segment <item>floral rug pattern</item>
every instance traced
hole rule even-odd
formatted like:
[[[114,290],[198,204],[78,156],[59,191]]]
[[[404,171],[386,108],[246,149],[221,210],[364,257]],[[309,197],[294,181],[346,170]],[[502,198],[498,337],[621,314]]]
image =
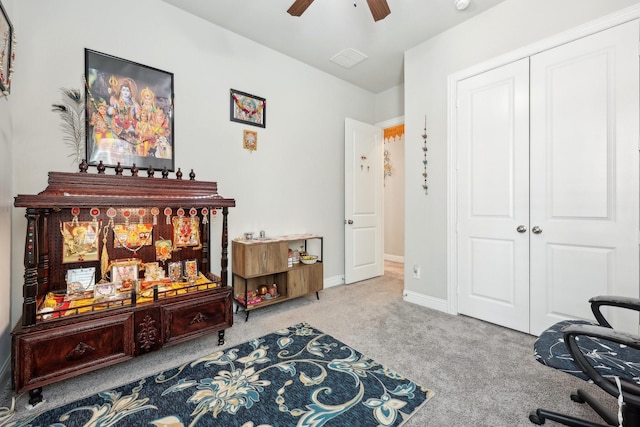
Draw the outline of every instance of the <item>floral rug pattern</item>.
[[[14,422],[11,426],[91,426],[148,425],[180,427],[201,425],[256,427],[295,426],[400,426],[432,397],[432,392],[356,351],[343,343],[305,323],[301,323],[223,351],[218,351],[189,363],[144,379]]]

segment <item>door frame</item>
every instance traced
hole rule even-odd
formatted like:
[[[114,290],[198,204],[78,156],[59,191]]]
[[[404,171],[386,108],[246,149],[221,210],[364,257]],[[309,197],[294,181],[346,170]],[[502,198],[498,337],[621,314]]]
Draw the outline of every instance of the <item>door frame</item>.
[[[458,288],[457,265],[457,194],[458,190],[457,177],[458,152],[457,133],[457,86],[460,81],[484,72],[507,64],[598,32],[640,18],[640,6],[633,6],[612,14],[540,41],[457,72],[448,76],[448,114],[447,137],[447,257],[447,313],[452,314],[458,314],[458,299],[457,292]]]

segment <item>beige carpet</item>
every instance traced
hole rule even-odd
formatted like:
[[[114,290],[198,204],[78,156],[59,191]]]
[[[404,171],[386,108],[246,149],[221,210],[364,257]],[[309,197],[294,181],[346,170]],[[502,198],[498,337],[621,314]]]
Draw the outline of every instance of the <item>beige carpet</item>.
[[[319,301],[312,295],[253,311],[247,323],[242,311],[235,316],[233,327],[227,331],[224,349],[297,323],[305,321],[434,391],[435,397],[406,423],[405,427],[442,426],[533,426],[528,420],[529,411],[539,406],[596,420],[587,406],[570,402],[569,393],[577,386],[584,387],[613,402],[596,387],[569,375],[542,366],[531,356],[534,337],[463,316],[452,316],[403,301],[403,264],[387,262],[385,276],[349,285],[334,287],[321,292]],[[37,411],[63,404],[108,388],[115,387],[217,350],[217,334],[137,358],[132,361],[44,388],[45,403],[38,406]],[[20,396],[17,405],[18,416],[26,411],[27,396]],[[10,405],[10,393],[3,393],[0,406]]]

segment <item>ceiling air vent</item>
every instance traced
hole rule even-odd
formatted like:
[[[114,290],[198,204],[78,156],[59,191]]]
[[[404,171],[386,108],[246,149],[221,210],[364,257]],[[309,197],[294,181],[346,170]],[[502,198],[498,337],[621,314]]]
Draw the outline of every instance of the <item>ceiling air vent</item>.
[[[343,50],[331,58],[331,61],[345,68],[349,69],[368,58],[368,56],[352,48],[348,48]]]

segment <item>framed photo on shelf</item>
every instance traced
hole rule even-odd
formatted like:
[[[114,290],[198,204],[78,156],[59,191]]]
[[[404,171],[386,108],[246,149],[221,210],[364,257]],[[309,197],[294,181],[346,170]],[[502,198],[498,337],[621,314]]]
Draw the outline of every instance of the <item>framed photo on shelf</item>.
[[[260,97],[232,89],[230,91],[230,120],[233,121],[264,128],[266,127],[266,99]]]
[[[94,292],[96,270],[95,266],[86,268],[69,269],[66,274],[67,292],[68,295],[81,295],[86,298],[85,294],[89,294],[88,298],[92,297]]]
[[[173,74],[168,72],[109,55],[85,49],[85,75],[87,123],[86,134],[86,157],[89,164],[94,165],[102,161],[105,166],[114,167],[119,163],[123,168],[130,168],[134,165],[141,170],[153,167],[156,171],[165,168],[170,171],[174,171],[174,118],[173,103],[174,97]]]
[[[111,282],[106,283],[99,283],[95,285],[94,290],[94,298],[99,299],[111,299],[116,297],[117,293],[115,284]]]
[[[117,289],[121,292],[130,292],[135,289],[139,278],[139,272],[140,260],[126,259],[128,260],[117,260],[112,263],[111,270],[111,281],[115,284]]]
[[[198,271],[197,260],[193,259],[194,260],[185,260],[184,263],[183,272],[184,276],[188,279],[194,279],[198,276]]]
[[[15,55],[15,35],[13,27],[5,10],[1,2],[0,3],[0,93],[0,97],[9,95],[12,75],[13,71],[13,62]]]
[[[182,277],[182,263],[178,261],[174,262],[169,262],[168,265],[168,273],[169,279],[173,282],[177,282],[181,281]]]

